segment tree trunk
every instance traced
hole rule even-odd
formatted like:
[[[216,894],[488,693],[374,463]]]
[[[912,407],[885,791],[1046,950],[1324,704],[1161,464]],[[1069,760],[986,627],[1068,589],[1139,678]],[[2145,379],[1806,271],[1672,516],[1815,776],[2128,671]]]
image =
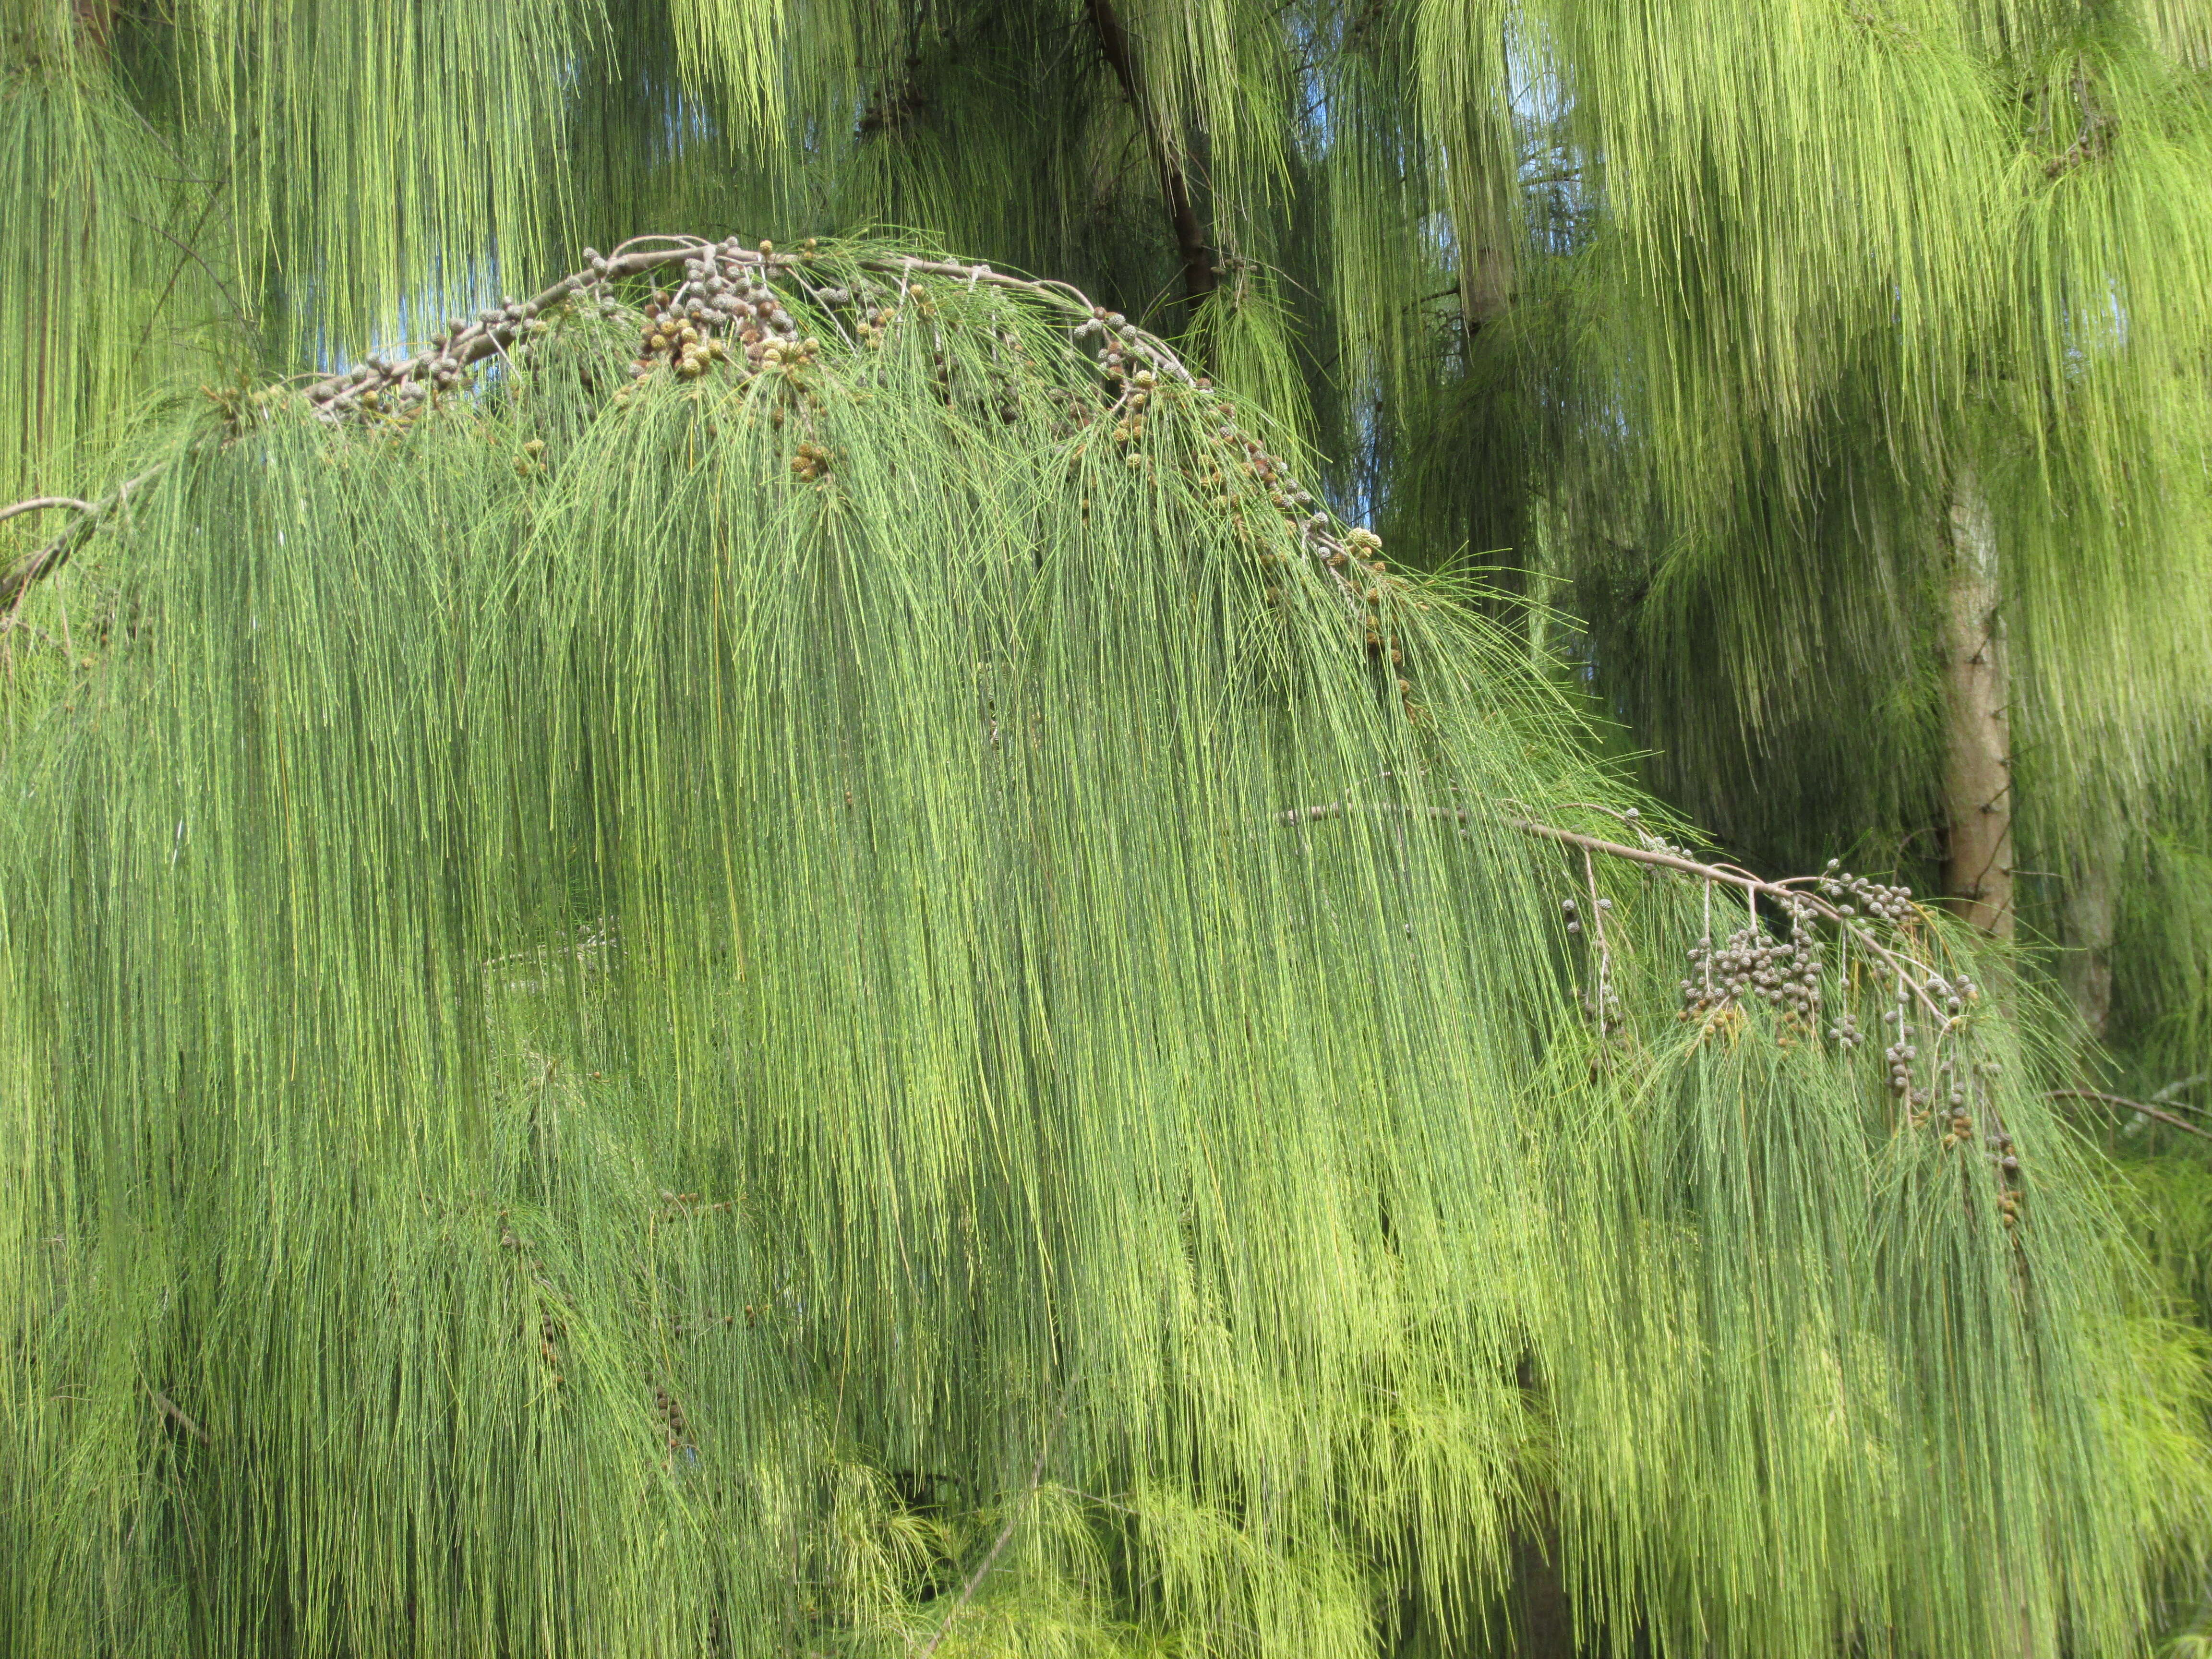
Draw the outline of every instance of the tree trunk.
[[[1504,315],[1511,303],[1516,274],[1511,258],[1501,250],[1477,246],[1462,262],[1460,276],[1461,310],[1469,336]]]
[[[1516,1652],[1521,1659],[1572,1659],[1577,1651],[1573,1609],[1559,1571],[1560,1544],[1556,1526],[1547,1522],[1537,1534],[1516,1531],[1512,1544],[1513,1568],[1516,1593]]]
[[[1962,469],[1954,477],[1949,514],[1952,556],[1945,610],[1947,752],[1942,786],[1947,833],[1945,887],[1952,908],[1974,926],[1996,937],[2011,938],[2014,931],[2014,868],[2007,652],[1995,526],[1988,501],[1972,471]]]
[[[2122,839],[2116,827],[2106,827],[2093,836],[2071,863],[2063,908],[2065,951],[2059,960],[2060,978],[2091,1036],[2102,1040],[2109,1018],[2113,988],[2110,956],[2116,927],[2118,875]]]
[[[1577,1650],[1573,1607],[1560,1571],[1561,1545],[1556,1517],[1548,1511],[1516,1525],[1510,1544],[1515,1652],[1522,1659],[1572,1659]],[[1542,1392],[1533,1356],[1524,1353],[1516,1364],[1516,1380],[1525,1399],[1533,1407]]]
[[[1089,0],[1088,13],[1103,57],[1115,75],[1152,151],[1182,271],[1187,309],[1193,317],[1216,286],[1213,254],[1192,195],[1188,176],[1182,159],[1156,123],[1146,97],[1134,52],[1125,28],[1111,0]]]

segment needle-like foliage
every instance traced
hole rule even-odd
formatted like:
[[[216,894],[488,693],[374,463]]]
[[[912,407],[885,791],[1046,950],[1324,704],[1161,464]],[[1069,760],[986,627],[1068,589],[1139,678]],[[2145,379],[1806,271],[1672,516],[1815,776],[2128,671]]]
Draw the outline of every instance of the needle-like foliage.
[[[1620,802],[1519,643],[1304,500],[1301,452],[1156,345],[1048,288],[863,245],[781,255],[693,243],[682,288],[631,310],[618,261],[409,360],[180,424],[73,553],[81,661],[0,769],[0,1638],[12,1655],[1455,1653],[1504,1643],[1513,1579],[1547,1557],[1597,1650],[1756,1655],[2133,1652],[2153,1583],[2205,1499],[2204,1458],[2101,1182],[2048,1105],[2031,989],[1991,996],[1953,926],[1874,883],[1767,886],[1692,860]]]
[[[1943,623],[1954,507],[1989,526],[1994,609],[2009,638],[2006,875],[2030,932],[2061,944],[2081,1013],[2165,1076],[2203,1070],[2212,961],[2197,931],[2162,926],[2177,876],[2205,857],[2209,559],[2203,295],[2212,280],[2212,25],[2195,0],[1690,0],[1662,7],[1612,0],[9,0],[0,37],[0,400],[10,495],[55,489],[159,390],[207,378],[203,356],[333,361],[484,304],[547,250],[653,220],[837,234],[893,223],[1085,289],[1179,331],[1322,452],[1328,493],[1431,564],[1470,554],[1501,604],[1565,605],[1595,677],[1670,799],[1760,859],[1794,866],[1851,841],[1929,885],[1982,806],[1946,793]]]

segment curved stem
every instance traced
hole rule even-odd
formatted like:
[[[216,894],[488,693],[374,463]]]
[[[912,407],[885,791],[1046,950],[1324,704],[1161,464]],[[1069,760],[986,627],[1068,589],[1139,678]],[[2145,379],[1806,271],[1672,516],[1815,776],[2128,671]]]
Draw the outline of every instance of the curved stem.
[[[1881,960],[1943,1030],[1950,1028],[1954,1018],[1907,969],[1914,967],[1881,944],[1868,929],[1853,926],[1853,920],[1821,897],[1755,877],[1732,866],[1703,863],[1675,854],[1627,846],[1517,817],[1506,819],[1510,827],[1538,837],[1734,886],[1753,896],[1762,895],[1807,908],[1822,919],[1837,923],[1847,935]]]
[[[83,514],[94,511],[93,503],[71,496],[52,495],[29,498],[0,508],[0,521],[28,513],[65,508]]]
[[[613,283],[698,259],[714,260],[726,269],[750,265],[766,276],[792,277],[813,263],[811,253],[743,247],[734,237],[719,243],[694,236],[657,233],[630,237],[586,270],[568,274],[518,306],[462,326],[402,360],[368,362],[345,374],[319,375],[304,389],[310,407],[326,421],[342,418],[359,393],[423,385],[441,363],[457,368],[494,356],[506,357],[511,345],[533,333],[539,315],[584,295],[605,292]],[[1029,296],[1067,316],[1076,326],[1094,323],[1105,313],[1079,289],[1061,281],[1011,275],[988,265],[891,254],[861,254],[850,260],[861,271],[898,278],[902,294],[915,276],[935,276]],[[32,584],[59,569],[88,532],[130,493],[165,471],[166,463],[151,468],[94,503],[61,497],[37,497],[39,502],[76,507],[80,515],[55,541],[0,574],[0,608],[17,603]],[[1116,335],[1115,346],[1123,355],[1191,392],[1211,392],[1211,387],[1164,338],[1142,329],[1130,328]],[[1364,615],[1352,585],[1331,557],[1347,553],[1344,540],[1300,511],[1285,513],[1297,525],[1306,551],[1326,572],[1356,622]],[[1274,480],[1286,497],[1301,488],[1285,471]],[[290,390],[282,380],[256,396],[264,399]],[[1225,403],[1218,412],[1221,424],[1232,424]]]

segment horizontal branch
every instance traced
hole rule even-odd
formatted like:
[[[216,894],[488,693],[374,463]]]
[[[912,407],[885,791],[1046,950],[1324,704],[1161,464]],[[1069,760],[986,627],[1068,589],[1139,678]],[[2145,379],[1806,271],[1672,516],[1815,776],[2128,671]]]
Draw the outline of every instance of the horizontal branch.
[[[1938,1035],[1960,1028],[1965,1016],[1953,1014],[1937,1003],[1930,986],[1939,983],[1932,966],[1902,957],[1881,944],[1870,929],[1815,892],[1802,890],[1795,883],[1820,880],[1819,876],[1769,882],[1732,866],[1701,862],[1674,852],[1627,845],[1540,823],[1522,816],[1505,820],[1513,827],[1527,834],[1583,850],[1586,857],[1594,853],[1668,870],[1771,898],[1795,915],[1808,912],[1838,927],[1850,940],[1886,965],[1899,986],[1927,1012]],[[2000,1134],[2005,1133],[2004,1120],[1993,1098],[1989,1103],[1994,1127]],[[2141,1108],[2168,1122],[2179,1122],[2154,1109]],[[1903,1022],[1900,1018],[1899,1042],[1903,1040]]]
[[[1923,975],[1936,972],[1930,966],[1903,957],[1886,946],[1868,928],[1816,893],[1804,890],[1794,884],[1820,879],[1816,877],[1767,881],[1731,865],[1701,862],[1677,853],[1610,841],[1517,816],[1506,816],[1502,821],[1516,831],[1582,850],[1669,871],[1764,896],[1792,911],[1805,912],[1832,923],[1896,975],[1897,983],[1926,1010],[1940,1031],[1955,1029],[1962,1018],[1941,1006]],[[1359,811],[1468,822],[1474,817],[1469,809],[1383,802],[1354,803],[1340,800],[1285,810],[1273,815],[1276,822],[1289,826],[1343,817]]]
[[[35,507],[67,507],[76,513],[68,526],[33,554],[0,574],[0,609],[16,605],[31,585],[60,569],[80,543],[104,518],[140,487],[161,474],[167,464],[160,464],[124,483],[94,503],[70,497],[37,497],[0,512],[0,519]]]
[[[1366,811],[1384,815],[1399,815],[1467,822],[1474,816],[1468,809],[1443,806],[1419,806],[1382,802],[1366,803],[1336,801],[1311,806],[1292,808],[1276,814],[1276,821],[1286,825],[1341,817],[1354,812]]]
[[[1923,966],[1904,960],[1881,944],[1868,927],[1857,926],[1837,907],[1819,896],[1784,882],[1765,880],[1729,865],[1701,863],[1676,854],[1625,845],[1517,817],[1506,820],[1514,828],[1529,835],[1607,855],[1674,871],[1767,897],[1788,907],[1802,907],[1843,928],[1853,940],[1887,965],[1942,1029],[1948,1029],[1957,1018],[1941,1006],[1924,984],[1907,969]]]

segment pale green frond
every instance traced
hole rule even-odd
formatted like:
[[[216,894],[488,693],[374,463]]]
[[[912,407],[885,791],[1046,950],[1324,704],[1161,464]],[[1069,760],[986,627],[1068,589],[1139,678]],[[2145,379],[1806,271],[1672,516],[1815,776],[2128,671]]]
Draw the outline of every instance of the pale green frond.
[[[1488,1641],[1528,1529],[1546,1526],[1591,1632],[1644,1630],[1666,1650],[1817,1655],[1875,1629],[1909,1652],[1986,1651],[2002,1631],[2120,1652],[2170,1543],[2152,1482],[2191,1455],[2184,1419],[2114,1449],[2134,1350],[2112,1334],[2133,1273],[2100,1182],[2047,1102],[2039,1028],[1966,1003],[1915,1073],[1983,1120],[1966,1139],[1884,1090],[1882,1062],[1761,996],[1693,1018],[1676,983],[1686,944],[1744,924],[1741,899],[1633,861],[1593,866],[1511,821],[1611,792],[1524,647],[1433,584],[1308,556],[1276,459],[1194,385],[1103,377],[1063,310],[866,245],[787,258],[776,279],[797,319],[758,372],[627,373],[647,320],[580,303],[514,331],[513,365],[394,416],[279,398],[173,433],[161,482],[79,555],[113,595],[104,655],[0,763],[13,815],[0,848],[0,1064],[8,1110],[3,1605],[37,1649],[156,1643],[189,1626],[210,1651],[666,1653],[940,1643],[939,1652],[1369,1654],[1402,1635]],[[1887,993],[1843,945],[1816,978],[1873,1031]],[[1960,975],[1966,940],[1917,911],[1897,938]]]

